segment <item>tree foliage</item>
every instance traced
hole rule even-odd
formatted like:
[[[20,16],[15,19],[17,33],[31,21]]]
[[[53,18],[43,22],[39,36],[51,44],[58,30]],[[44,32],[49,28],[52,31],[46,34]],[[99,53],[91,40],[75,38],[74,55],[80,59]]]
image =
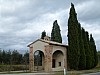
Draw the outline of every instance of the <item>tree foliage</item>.
[[[68,64],[71,70],[72,69],[76,69],[74,70],[79,69],[81,70],[86,69],[90,69],[96,66],[98,62],[98,60],[96,48],[95,42],[91,34],[89,39],[89,35],[88,31],[84,31],[86,30],[80,26],[82,25],[78,22],[77,17],[77,15],[73,4],[71,2],[70,15],[69,13],[68,26],[68,45],[69,43],[68,52]]]
[[[68,42],[69,46],[68,51],[68,64],[69,64],[71,69],[78,69],[79,61],[79,57],[80,53],[79,50],[79,46],[78,35],[79,37],[78,32],[78,24],[77,15],[73,4],[71,2],[70,15],[69,13],[68,26]]]
[[[98,61],[98,57],[96,47],[95,42],[92,36],[92,34],[90,34],[90,47],[92,60],[91,63],[92,61],[92,66],[91,67],[93,68],[97,65]]]
[[[26,52],[23,57],[23,60],[25,64],[29,64],[29,54],[30,53]]]
[[[24,54],[24,55],[20,53],[16,50],[13,50],[12,53],[9,49],[9,51],[4,50],[0,50],[0,64],[11,64],[15,65],[19,64],[23,64],[25,60],[24,59],[26,56],[27,60],[26,58],[27,64],[29,64],[29,53],[28,52]]]
[[[86,57],[86,69],[90,69],[92,64],[91,63],[91,53],[89,43],[89,35],[87,31],[86,32],[84,28],[83,33],[84,37],[83,38],[85,51]]]
[[[52,32],[51,33],[51,41],[53,41],[57,42],[62,43],[62,39],[60,31],[60,28],[57,22],[57,20],[55,20],[53,24]]]
[[[97,52],[98,57],[98,61],[100,64],[100,51]]]
[[[41,35],[41,39],[45,39],[43,38],[47,35],[46,34],[45,30],[44,30]]]
[[[80,23],[79,22],[78,28],[79,40],[79,45],[80,53],[79,64],[78,68],[83,70],[84,69],[86,68],[86,58],[84,46],[82,35],[82,31]]]

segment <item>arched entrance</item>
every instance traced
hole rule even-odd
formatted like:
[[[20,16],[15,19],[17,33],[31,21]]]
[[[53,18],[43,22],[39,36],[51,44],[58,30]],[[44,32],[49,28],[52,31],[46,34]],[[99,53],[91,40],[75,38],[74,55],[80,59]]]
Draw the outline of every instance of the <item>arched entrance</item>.
[[[42,51],[38,50],[37,49],[34,53],[34,69],[35,71],[39,71],[44,70],[44,53]]]
[[[63,68],[64,66],[64,55],[62,51],[58,50],[54,52],[52,58],[52,68],[59,69]]]

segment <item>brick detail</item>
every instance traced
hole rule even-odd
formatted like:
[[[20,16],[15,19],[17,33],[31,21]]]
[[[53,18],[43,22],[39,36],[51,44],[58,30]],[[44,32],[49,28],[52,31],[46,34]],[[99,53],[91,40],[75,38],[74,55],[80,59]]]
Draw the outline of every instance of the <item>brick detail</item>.
[[[29,58],[29,70],[32,71],[33,71],[33,63],[34,65],[33,56],[33,47],[30,47],[30,51]]]
[[[46,72],[50,72],[52,67],[52,49],[53,47],[49,45],[48,45],[46,46],[45,47],[45,70]]]

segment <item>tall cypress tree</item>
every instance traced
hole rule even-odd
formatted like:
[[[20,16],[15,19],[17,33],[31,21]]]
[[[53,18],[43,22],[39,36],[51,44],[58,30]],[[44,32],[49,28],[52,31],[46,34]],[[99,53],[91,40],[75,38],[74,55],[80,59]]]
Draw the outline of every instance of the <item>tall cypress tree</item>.
[[[81,26],[79,22],[78,29],[79,39],[79,43],[80,55],[79,64],[78,68],[83,70],[84,69],[86,68],[86,59],[84,46],[83,42],[82,33]]]
[[[88,38],[87,40],[88,35],[87,37],[86,32],[83,27],[82,29],[82,35],[84,46],[86,58],[86,69],[90,69],[91,67],[91,60],[90,62],[91,58],[89,49]]]
[[[92,36],[92,34],[90,34],[90,48],[92,55],[92,68],[94,68],[96,66],[98,62],[98,58],[96,48],[95,42]]]
[[[60,31],[60,28],[57,22],[57,20],[55,20],[53,24],[52,32],[51,33],[51,41],[53,41],[57,42],[62,43],[62,39]]]
[[[87,43],[88,45],[87,44],[88,48],[86,52],[87,52],[87,69],[91,69],[92,65],[92,53],[90,49],[89,38],[89,33],[86,31],[85,31]]]
[[[77,15],[73,4],[71,2],[70,15],[69,13],[68,26],[68,42],[69,46],[68,51],[68,63],[70,67],[70,69],[78,69],[79,61],[79,57],[80,51],[79,50],[79,46],[78,35],[79,37],[78,32],[78,24]]]
[[[45,39],[44,38],[46,35],[45,29],[42,33],[41,38],[41,39]]]

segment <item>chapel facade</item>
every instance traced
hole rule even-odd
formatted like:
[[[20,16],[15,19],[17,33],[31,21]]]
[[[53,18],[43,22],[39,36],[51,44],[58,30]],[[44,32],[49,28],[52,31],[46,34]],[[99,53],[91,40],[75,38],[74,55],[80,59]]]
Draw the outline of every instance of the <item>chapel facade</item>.
[[[47,72],[54,71],[61,71],[65,68],[67,68],[67,50],[68,46],[64,44],[52,41],[50,41],[50,37],[46,36],[46,37],[43,38],[45,39],[37,39],[37,40],[33,42],[28,45],[29,49],[29,53],[30,51],[29,56],[29,70],[32,71],[43,71]]]

